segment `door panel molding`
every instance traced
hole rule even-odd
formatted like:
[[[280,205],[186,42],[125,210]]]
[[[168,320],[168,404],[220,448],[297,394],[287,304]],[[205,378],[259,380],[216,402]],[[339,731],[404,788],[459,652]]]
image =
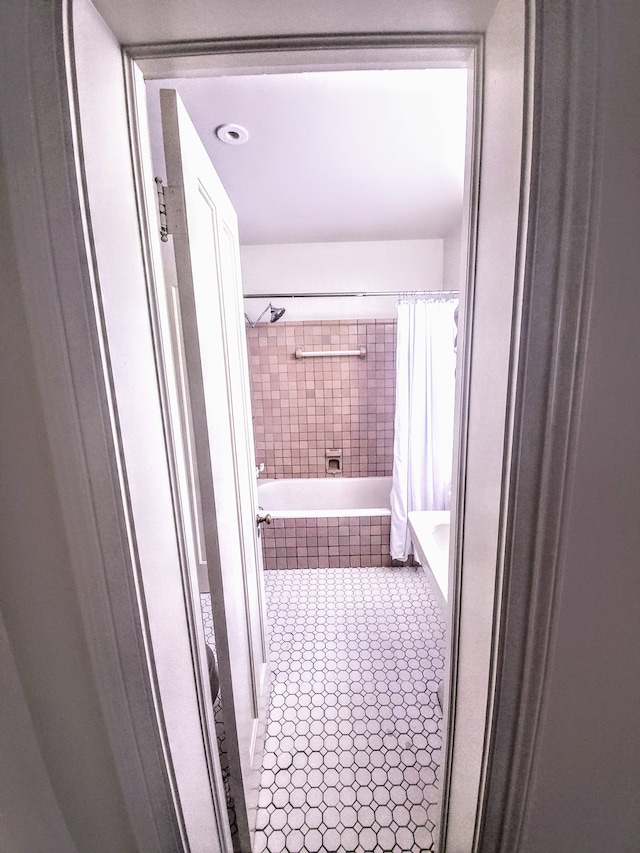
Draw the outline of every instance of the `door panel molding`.
[[[265,627],[264,615],[257,610],[262,599],[260,564],[254,532],[256,512],[255,456],[247,453],[252,419],[243,385],[247,384],[244,326],[240,319],[242,290],[235,258],[239,252],[236,214],[209,157],[175,89],[161,89],[160,94],[163,139],[168,182],[183,198],[186,228],[172,234],[181,316],[179,335],[183,341],[191,407],[203,519],[226,740],[240,849],[251,850],[258,797],[260,759],[256,757],[257,733],[266,724],[257,717],[262,712],[266,716],[266,698],[259,695],[267,660],[260,657],[267,644],[260,632]]]

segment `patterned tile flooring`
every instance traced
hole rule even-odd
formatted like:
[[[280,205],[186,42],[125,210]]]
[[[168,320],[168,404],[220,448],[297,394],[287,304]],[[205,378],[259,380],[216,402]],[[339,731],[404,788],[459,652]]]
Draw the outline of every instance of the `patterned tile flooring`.
[[[438,770],[441,748],[441,715],[436,692],[444,667],[444,624],[424,572],[411,568],[347,568],[269,571],[265,573],[272,665],[272,689],[258,813],[256,853],[315,853],[319,851],[346,853],[424,853],[434,848],[439,797]]]
[[[230,788],[229,760],[228,756],[222,706],[220,694],[213,700],[213,706],[217,744],[225,793],[226,803],[230,829],[235,851],[237,845],[237,830],[235,804]],[[205,641],[216,655],[215,637],[210,593],[201,593],[200,599]]]

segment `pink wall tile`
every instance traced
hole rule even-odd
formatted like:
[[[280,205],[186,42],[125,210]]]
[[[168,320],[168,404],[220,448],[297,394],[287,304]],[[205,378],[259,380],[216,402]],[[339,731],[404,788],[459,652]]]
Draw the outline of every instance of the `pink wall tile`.
[[[393,428],[395,397],[395,320],[373,321],[312,321],[258,325],[247,329],[251,390],[257,462],[265,462],[264,477],[279,478],[337,476],[326,472],[325,449],[342,448],[342,476],[388,476],[392,470]],[[367,357],[335,357],[311,359],[295,359],[295,350],[355,349],[366,345]]]
[[[390,518],[360,517],[356,519],[346,517],[330,519],[307,518],[303,527],[294,519],[274,519],[273,524],[262,528],[264,563],[266,570],[300,568],[329,568],[349,566],[391,566],[389,551]]]

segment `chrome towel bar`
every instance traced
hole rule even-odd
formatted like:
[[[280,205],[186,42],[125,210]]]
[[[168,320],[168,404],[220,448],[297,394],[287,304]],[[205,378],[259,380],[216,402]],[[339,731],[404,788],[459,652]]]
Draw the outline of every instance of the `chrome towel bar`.
[[[295,357],[298,359],[302,358],[317,357],[346,356],[357,356],[363,358],[366,356],[366,347],[362,346],[359,349],[351,350],[312,351],[306,352],[299,348],[295,351]]]

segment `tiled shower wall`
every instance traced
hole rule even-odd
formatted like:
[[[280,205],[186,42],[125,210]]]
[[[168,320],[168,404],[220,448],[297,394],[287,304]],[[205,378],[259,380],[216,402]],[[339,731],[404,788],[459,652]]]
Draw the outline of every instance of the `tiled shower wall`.
[[[342,476],[389,476],[392,472],[395,390],[395,360],[396,324],[394,320],[280,322],[262,323],[254,328],[246,327],[257,464],[264,463],[263,477],[282,478],[337,476],[326,472],[325,453],[326,449],[342,449]],[[344,356],[296,359],[294,351],[350,350],[366,346],[366,357]]]

